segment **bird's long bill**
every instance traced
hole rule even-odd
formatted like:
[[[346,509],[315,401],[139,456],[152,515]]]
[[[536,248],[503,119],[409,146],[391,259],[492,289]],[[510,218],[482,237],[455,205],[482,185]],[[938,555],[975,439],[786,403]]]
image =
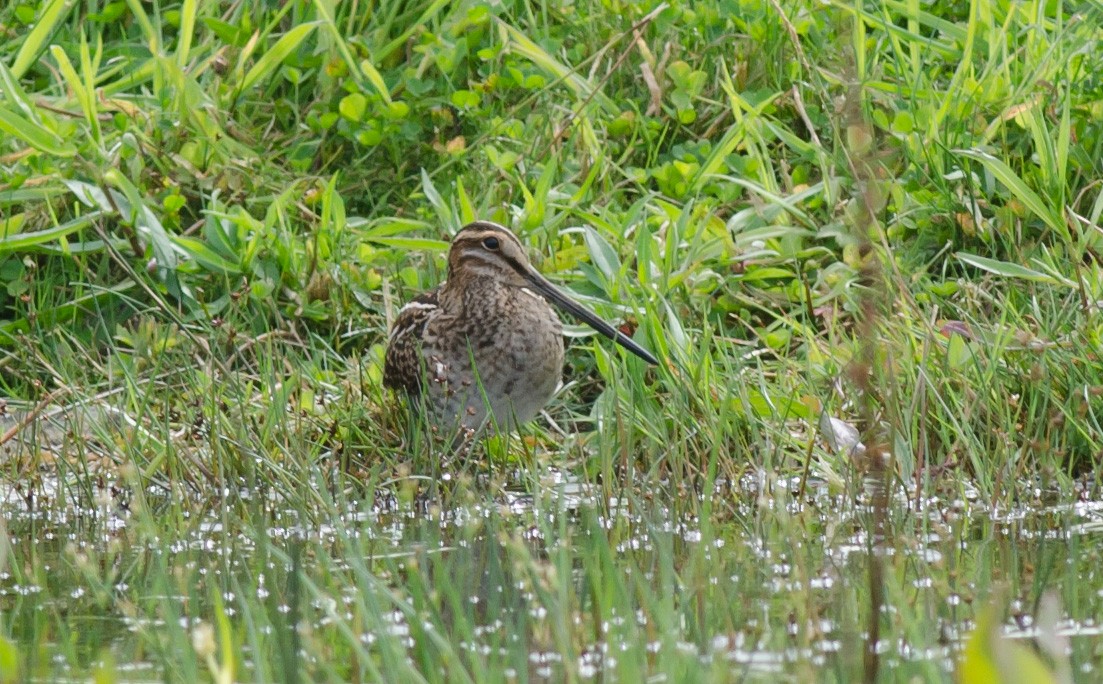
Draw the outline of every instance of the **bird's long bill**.
[[[654,355],[642,347],[591,311],[562,292],[534,270],[528,270],[526,275],[533,287],[539,294],[559,308],[584,322],[597,331],[615,342],[650,364],[658,365],[659,361]]]

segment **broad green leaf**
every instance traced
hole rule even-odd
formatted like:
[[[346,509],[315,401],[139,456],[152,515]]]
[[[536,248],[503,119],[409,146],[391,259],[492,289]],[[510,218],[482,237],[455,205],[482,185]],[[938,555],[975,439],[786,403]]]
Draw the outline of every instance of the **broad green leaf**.
[[[63,179],[62,181],[77,198],[81,202],[89,207],[97,208],[106,213],[113,213],[119,208],[112,203],[100,187],[86,182],[77,180]]]
[[[615,281],[620,271],[620,262],[618,254],[610,244],[595,230],[589,226],[583,228],[583,236],[592,260],[593,265],[602,273],[607,282]]]
[[[362,94],[357,92],[347,95],[341,99],[338,105],[338,111],[344,118],[350,121],[357,122],[362,121],[367,108],[367,98]]]
[[[453,92],[451,96],[451,101],[454,106],[461,109],[471,109],[477,107],[480,103],[480,95],[472,90],[462,89]]]
[[[193,238],[182,236],[178,236],[173,240],[177,246],[206,270],[224,275],[240,275],[242,271],[237,264],[222,257],[203,241]]]

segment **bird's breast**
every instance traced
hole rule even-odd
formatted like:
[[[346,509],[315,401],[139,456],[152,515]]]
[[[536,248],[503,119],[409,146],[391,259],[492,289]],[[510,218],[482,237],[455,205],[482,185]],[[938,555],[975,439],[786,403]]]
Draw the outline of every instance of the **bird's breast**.
[[[484,289],[481,296],[436,317],[428,325],[423,336],[430,395],[436,411],[447,421],[454,416],[467,427],[477,427],[490,412],[499,426],[508,426],[529,421],[549,401],[560,383],[564,358],[564,346],[561,321],[548,302],[534,293],[517,288],[503,288],[499,290]]]

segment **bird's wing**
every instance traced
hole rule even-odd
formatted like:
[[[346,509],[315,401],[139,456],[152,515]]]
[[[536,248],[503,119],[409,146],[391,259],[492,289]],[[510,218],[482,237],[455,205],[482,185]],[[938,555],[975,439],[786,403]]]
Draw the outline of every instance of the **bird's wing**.
[[[386,387],[404,390],[412,395],[420,392],[423,373],[421,347],[428,322],[440,312],[438,296],[439,288],[435,288],[414,298],[400,310],[390,332],[385,360],[383,381]]]

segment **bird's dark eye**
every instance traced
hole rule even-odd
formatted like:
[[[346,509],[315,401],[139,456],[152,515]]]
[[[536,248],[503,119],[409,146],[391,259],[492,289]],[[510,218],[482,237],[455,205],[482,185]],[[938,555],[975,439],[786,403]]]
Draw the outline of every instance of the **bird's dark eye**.
[[[494,237],[487,237],[482,241],[482,245],[488,250],[497,251],[500,247],[500,242],[498,238]]]

